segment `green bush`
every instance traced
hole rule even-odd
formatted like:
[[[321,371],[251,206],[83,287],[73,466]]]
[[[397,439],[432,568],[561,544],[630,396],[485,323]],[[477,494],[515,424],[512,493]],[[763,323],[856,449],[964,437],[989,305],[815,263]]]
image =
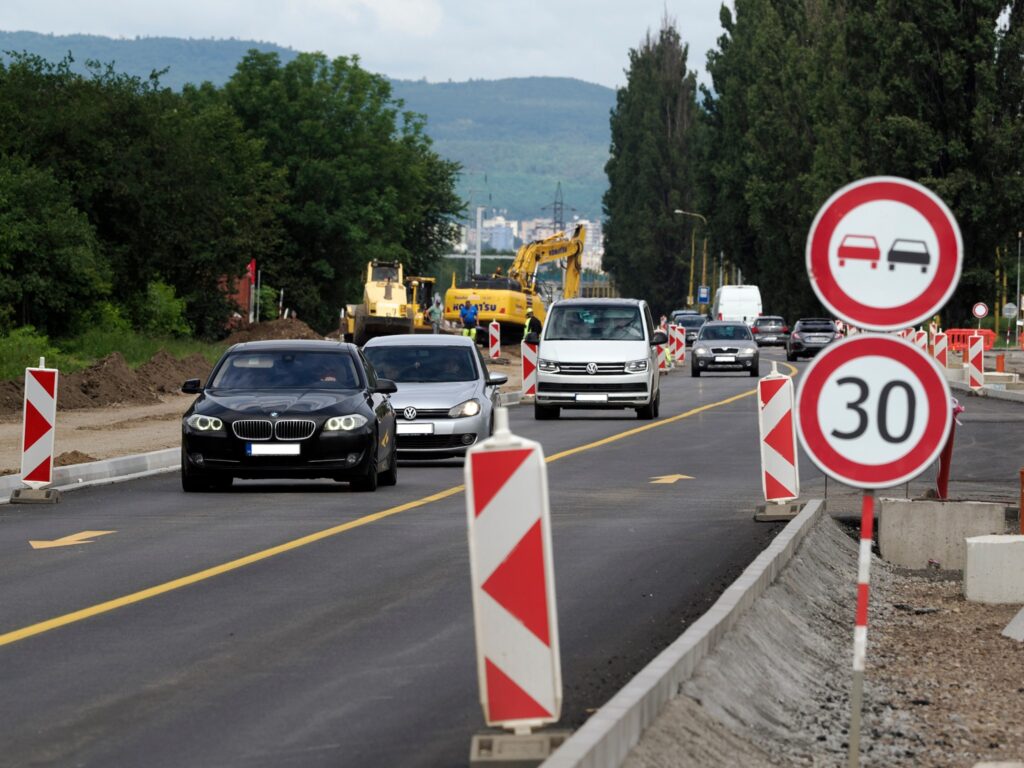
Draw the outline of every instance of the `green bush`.
[[[23,374],[25,368],[38,366],[40,357],[44,357],[47,367],[61,367],[65,357],[58,349],[53,346],[47,336],[39,333],[31,326],[23,326],[0,336],[0,380],[13,379]]]
[[[146,302],[140,318],[142,328],[148,333],[158,336],[185,338],[191,336],[192,330],[186,318],[186,300],[176,297],[174,288],[161,282],[152,282],[147,285]]]

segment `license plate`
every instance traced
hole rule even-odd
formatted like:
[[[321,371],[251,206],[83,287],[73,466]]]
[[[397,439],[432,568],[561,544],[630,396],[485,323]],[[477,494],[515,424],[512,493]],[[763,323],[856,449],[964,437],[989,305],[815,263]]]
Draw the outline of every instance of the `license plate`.
[[[773,335],[768,335],[770,336],[765,336],[764,339],[766,341],[776,341],[777,337]]]
[[[576,402],[603,403],[607,403],[608,398],[607,394],[577,394],[575,398]]]
[[[246,450],[248,456],[296,456],[300,455],[300,444],[296,443],[248,443]]]
[[[433,423],[397,423],[397,434],[402,435],[427,435],[434,434],[434,427]]]
[[[715,362],[720,363],[734,363],[736,360],[735,356],[729,355],[727,356],[716,356]]]

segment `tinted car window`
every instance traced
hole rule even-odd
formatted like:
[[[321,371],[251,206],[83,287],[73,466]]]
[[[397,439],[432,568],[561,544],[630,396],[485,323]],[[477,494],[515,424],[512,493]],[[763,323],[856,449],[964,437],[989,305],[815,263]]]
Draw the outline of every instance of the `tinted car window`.
[[[354,361],[348,353],[305,351],[263,351],[249,353],[241,352],[228,356],[215,375],[212,387],[218,389],[356,389],[360,387],[360,379]]]
[[[682,316],[676,323],[688,329],[697,329],[703,326],[706,321],[706,318],[702,316],[694,316]]]
[[[363,351],[379,375],[399,383],[431,383],[473,381],[479,377],[474,362],[475,349],[467,346],[376,346],[367,348]]]
[[[752,336],[748,328],[745,324],[737,324],[733,325],[705,325],[702,329],[699,336],[699,340],[726,341],[752,340]]]
[[[546,324],[545,340],[643,340],[644,332],[640,312],[636,306],[620,305],[601,306],[597,305],[572,305],[553,308]]]
[[[808,332],[821,332],[836,333],[836,326],[830,321],[798,321],[797,326],[797,330]]]
[[[783,318],[774,316],[765,316],[767,317],[762,317],[755,321],[755,325],[759,327],[763,325],[783,325],[784,321]]]

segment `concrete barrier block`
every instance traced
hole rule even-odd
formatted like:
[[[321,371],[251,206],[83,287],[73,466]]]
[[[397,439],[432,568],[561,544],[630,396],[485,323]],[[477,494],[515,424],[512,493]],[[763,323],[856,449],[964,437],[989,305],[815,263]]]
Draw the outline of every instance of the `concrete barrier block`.
[[[966,566],[964,576],[964,593],[967,601],[997,604],[1024,604],[1024,535],[988,535],[966,538]]]
[[[897,499],[882,499],[878,532],[881,557],[898,566],[914,569],[927,569],[930,560],[937,561],[943,569],[964,570],[966,560],[964,540],[969,537],[1005,533],[1005,507],[1001,503]]]

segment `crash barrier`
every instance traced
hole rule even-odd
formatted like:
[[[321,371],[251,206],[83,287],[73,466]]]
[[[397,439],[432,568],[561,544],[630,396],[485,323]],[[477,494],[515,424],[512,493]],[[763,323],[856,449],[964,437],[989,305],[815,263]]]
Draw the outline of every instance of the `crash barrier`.
[[[984,350],[989,350],[993,348],[996,338],[994,331],[987,329],[948,329],[946,332],[950,350],[958,351],[965,350],[968,346],[970,337],[977,335],[983,337]]]
[[[943,332],[939,332],[934,335],[933,340],[933,355],[936,362],[944,369],[948,367],[948,338],[947,334]]]
[[[984,341],[982,336],[978,335],[972,335],[969,339],[967,368],[968,374],[967,382],[971,389],[976,390],[983,388],[984,384],[984,366],[983,357]]]
[[[537,377],[536,370],[537,366],[538,344],[522,341],[521,346],[522,374],[522,386],[521,393],[523,397],[532,397],[536,395]]]
[[[480,700],[487,726],[512,728],[518,734],[559,720],[563,699],[553,569],[546,465],[541,444],[510,433],[506,408],[495,410],[495,435],[467,452],[464,474]]]
[[[803,540],[823,514],[822,501],[812,499],[771,543],[724,592],[714,605],[594,714],[543,764],[541,768],[594,768],[620,765],[646,729],[653,723],[668,702],[679,694],[681,684],[692,677],[699,664],[712,653],[741,617],[782,573]]]
[[[659,372],[663,373],[667,373],[668,369],[668,362],[666,345],[657,345],[657,363]]]
[[[26,368],[24,393],[21,468],[21,481],[32,489],[39,489],[52,483],[54,438],[55,436],[58,370],[45,368],[45,358],[40,358],[39,368]]]
[[[914,332],[912,340],[914,345],[920,349],[926,354],[928,353],[928,332],[921,330]]]
[[[686,328],[680,325],[670,326],[670,341],[674,338],[675,344],[672,354],[676,364],[681,365],[685,362],[685,348]]]
[[[500,355],[500,324],[496,321],[492,321],[489,325],[489,353],[491,359],[497,359]]]
[[[794,390],[791,377],[778,373],[775,363],[771,375],[759,380],[758,384],[760,445],[763,493],[766,501],[772,503],[784,503],[800,497],[800,487],[795,423],[793,418]]]

